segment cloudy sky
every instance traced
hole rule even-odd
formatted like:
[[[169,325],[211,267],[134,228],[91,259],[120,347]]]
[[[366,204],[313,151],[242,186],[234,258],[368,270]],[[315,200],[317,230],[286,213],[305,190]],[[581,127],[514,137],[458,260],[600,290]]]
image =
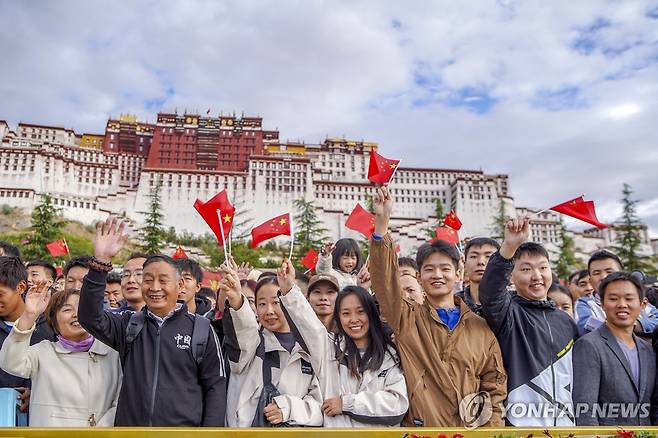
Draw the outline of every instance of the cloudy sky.
[[[488,1],[284,1],[18,1],[0,0],[0,119],[66,126],[78,131],[103,132],[107,116],[129,112],[151,121],[159,110],[234,111],[263,116],[266,127],[279,129],[283,139],[319,142],[329,135],[377,141],[385,155],[403,158],[406,166],[479,169],[510,175],[512,193],[519,205],[543,208],[582,194],[596,201],[601,221],[613,221],[619,216],[622,182],[631,183],[640,202],[639,213],[658,237],[658,1],[518,1],[510,0]]]

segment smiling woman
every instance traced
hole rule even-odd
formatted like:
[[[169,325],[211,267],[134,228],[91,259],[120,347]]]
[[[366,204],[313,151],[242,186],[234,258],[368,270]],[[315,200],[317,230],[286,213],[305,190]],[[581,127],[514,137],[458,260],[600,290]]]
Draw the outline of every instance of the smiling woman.
[[[69,427],[102,426],[108,427],[113,425],[120,384],[120,367],[118,353],[94,338],[79,324],[77,316],[80,295],[76,289],[57,292],[51,297],[46,283],[41,283],[30,289],[26,297],[24,312],[5,341],[0,352],[0,367],[9,373],[32,379],[32,390],[30,404],[30,425],[45,427]],[[30,347],[30,339],[35,329],[35,321],[44,312],[46,321],[57,335],[57,341],[45,340]]]

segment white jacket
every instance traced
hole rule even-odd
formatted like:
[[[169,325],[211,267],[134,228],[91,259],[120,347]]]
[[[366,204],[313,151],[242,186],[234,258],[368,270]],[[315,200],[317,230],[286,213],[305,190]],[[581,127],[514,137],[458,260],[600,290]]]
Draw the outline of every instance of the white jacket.
[[[237,310],[230,309],[224,316],[225,349],[227,353],[231,371],[227,392],[227,427],[251,427],[263,386],[263,359],[257,351],[260,344],[259,327],[254,313],[245,299],[241,308]],[[309,356],[297,342],[290,353],[281,345],[272,332],[262,329],[264,352],[278,351],[279,367],[272,367],[272,382],[277,388],[281,395],[274,398],[274,402],[282,410],[284,422],[299,426],[321,426],[323,421],[321,407],[321,398],[318,380],[311,366]]]
[[[344,415],[332,417],[325,416],[324,427],[370,427],[399,425],[407,412],[409,406],[406,382],[394,350],[390,349],[378,371],[367,370],[359,379],[353,378],[346,364],[337,362],[333,333],[328,333],[325,327],[316,316],[312,308],[298,287],[294,286],[290,292],[281,298],[281,302],[291,320],[291,326],[302,338],[311,355],[311,362],[319,378],[324,400],[341,396]]]
[[[320,254],[318,257],[318,261],[316,265],[316,272],[319,274],[326,274],[334,276],[338,282],[340,290],[347,286],[353,286],[357,285],[357,275],[348,273],[332,268],[332,255],[324,255]]]
[[[16,323],[0,350],[0,367],[8,373],[32,380],[32,390],[30,399],[29,424],[34,427],[112,427],[122,378],[120,361],[118,353],[96,339],[88,352],[71,352],[62,347],[59,343],[45,340],[32,346],[28,345],[35,327],[25,331],[18,330]]]

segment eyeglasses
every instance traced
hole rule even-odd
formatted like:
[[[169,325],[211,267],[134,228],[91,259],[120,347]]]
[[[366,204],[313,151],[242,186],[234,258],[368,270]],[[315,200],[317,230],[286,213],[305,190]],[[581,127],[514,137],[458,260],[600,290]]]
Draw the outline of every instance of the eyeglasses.
[[[132,275],[136,279],[141,279],[143,276],[143,271],[141,270],[135,271],[133,272],[124,270],[121,274],[120,278],[123,280],[128,280]]]

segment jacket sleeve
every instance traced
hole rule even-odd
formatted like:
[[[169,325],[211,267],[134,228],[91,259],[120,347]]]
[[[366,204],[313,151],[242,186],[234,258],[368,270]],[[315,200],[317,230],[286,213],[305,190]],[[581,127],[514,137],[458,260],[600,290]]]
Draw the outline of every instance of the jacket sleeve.
[[[255,316],[246,298],[245,298],[241,307],[237,311],[229,307],[227,309],[222,320],[224,331],[224,347],[227,351],[231,373],[240,374],[254,360],[257,349],[260,343],[259,326]]]
[[[127,312],[125,317],[121,314],[114,314],[108,311],[105,311],[103,306],[106,283],[107,273],[97,270],[91,269],[84,278],[79,300],[78,319],[83,328],[97,339],[122,354],[125,350],[126,330],[129,318]]]
[[[658,382],[655,383],[653,390],[650,400],[650,417],[651,425],[654,426],[658,425]]]
[[[326,375],[325,370],[328,365],[329,356],[332,352],[332,345],[326,328],[318,318],[308,301],[304,296],[299,287],[295,285],[291,291],[285,295],[281,295],[280,299],[283,306],[283,310],[289,323],[292,332],[297,342],[299,342],[303,350],[309,354],[311,360],[311,364],[317,375],[322,379]]]
[[[35,324],[31,328],[25,331],[18,330],[17,323],[10,332],[2,345],[0,352],[0,368],[6,372],[15,376],[26,378],[30,378],[37,373],[39,364],[38,355],[34,347],[30,347],[30,340],[35,329]]]
[[[203,394],[203,412],[202,425],[206,427],[222,427],[225,425],[226,415],[227,380],[224,370],[223,357],[221,347],[215,332],[213,328],[209,326],[208,340],[205,353],[200,365],[199,374],[199,379]],[[247,308],[251,311],[247,303]]]
[[[406,382],[402,370],[396,366],[387,370],[384,380],[384,388],[377,391],[362,391],[355,394],[342,394],[343,413],[353,419],[362,423],[371,424],[393,426],[401,423],[408,409],[409,405]]]
[[[573,404],[576,408],[576,426],[599,426],[598,417],[594,416],[593,406],[598,402],[601,374],[601,362],[598,350],[589,339],[583,338],[576,342],[574,346],[573,357],[573,391],[572,396]]]
[[[389,233],[380,240],[371,240],[370,247],[370,269],[372,289],[380,305],[381,312],[396,335],[400,334],[413,317],[413,304],[405,299],[399,282],[398,261],[394,243]]]
[[[317,376],[314,376],[309,387],[308,393],[303,398],[288,394],[283,394],[274,398],[274,401],[281,410],[283,414],[283,420],[291,425],[302,426],[322,426],[324,419],[323,414],[321,409],[322,397]]]
[[[510,330],[513,322],[509,313],[510,308],[512,304],[511,295],[507,288],[513,267],[513,261],[506,259],[497,252],[491,256],[488,262],[479,287],[479,295],[482,306],[482,312],[485,319],[492,330],[497,335]]]
[[[651,335],[656,327],[658,326],[658,309],[649,303],[647,303],[646,308],[641,312],[639,317],[638,322],[642,329],[642,333],[645,335]]]
[[[487,354],[487,360],[480,376],[480,391],[484,391],[488,393],[492,404],[492,415],[490,419],[483,427],[504,427],[505,424],[502,418],[502,412],[501,408],[507,396],[507,375],[503,363],[502,354],[498,342],[492,334],[491,342]]]
[[[332,269],[332,256],[330,255],[319,254],[318,259],[316,266],[316,272],[319,274],[330,274]]]
[[[576,303],[576,319],[578,328],[580,334],[585,334],[595,330],[605,322],[598,318],[586,300],[579,298]]]

